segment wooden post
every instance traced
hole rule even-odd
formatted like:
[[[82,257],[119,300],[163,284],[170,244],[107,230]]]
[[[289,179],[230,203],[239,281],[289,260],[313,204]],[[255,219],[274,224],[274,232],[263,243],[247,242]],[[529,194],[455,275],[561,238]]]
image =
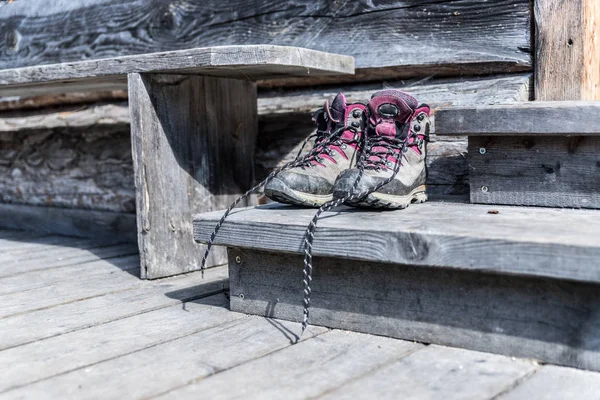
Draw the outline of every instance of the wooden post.
[[[137,205],[138,238],[141,258],[141,274],[143,278],[153,279],[198,269],[199,256],[204,246],[194,243],[192,235],[192,214],[226,207],[253,183],[254,148],[257,131],[257,99],[255,83],[243,80],[199,76],[129,73],[131,126]],[[208,265],[226,264],[225,249],[215,248]]]
[[[600,21],[600,3],[596,0],[535,0],[534,8],[536,29],[535,36],[536,55],[535,72],[535,100],[600,100],[600,39],[598,38]]]

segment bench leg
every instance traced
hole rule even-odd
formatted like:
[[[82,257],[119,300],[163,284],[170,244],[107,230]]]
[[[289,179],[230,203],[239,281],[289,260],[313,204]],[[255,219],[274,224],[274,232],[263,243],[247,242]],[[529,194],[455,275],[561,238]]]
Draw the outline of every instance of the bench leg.
[[[258,127],[256,85],[252,82],[234,79],[199,76],[133,73],[128,75],[133,160],[135,175],[138,238],[141,258],[141,278],[153,279],[199,269],[199,257],[204,246],[194,242],[192,235],[192,214],[225,208],[241,193],[248,189],[253,182],[254,148]],[[216,247],[207,266],[227,263],[226,250]]]

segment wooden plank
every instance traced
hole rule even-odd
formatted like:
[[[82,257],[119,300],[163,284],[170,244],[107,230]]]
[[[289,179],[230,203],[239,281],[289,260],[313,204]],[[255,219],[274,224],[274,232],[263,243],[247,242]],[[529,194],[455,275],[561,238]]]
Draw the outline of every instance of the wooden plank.
[[[7,38],[0,47],[4,56],[0,67],[7,68],[82,60],[82,54],[89,59],[217,45],[277,44],[303,47],[355,56],[358,68],[365,69],[356,79],[387,79],[391,76],[456,75],[460,73],[470,75],[531,69],[531,13],[529,0],[493,0],[486,3],[454,0],[413,4],[398,0],[383,3],[349,2],[342,6],[323,0],[306,2],[294,1],[283,4],[275,0],[245,3],[234,0],[157,4],[150,0],[76,0],[39,7],[36,3],[17,2],[0,10],[0,23]]]
[[[204,278],[198,273],[156,281],[146,281],[138,286],[134,285],[127,289],[77,301],[2,318],[3,334],[0,338],[0,351],[9,348],[103,324],[116,320],[170,306],[178,303],[200,298],[223,291],[228,285],[228,277],[227,266],[208,269]],[[53,304],[48,300],[48,306]]]
[[[164,399],[182,399],[204,397],[214,399],[228,399],[245,397],[252,398],[279,398],[300,399],[313,398],[334,389],[422,348],[422,345],[403,341],[342,331],[333,331],[301,343],[215,375],[207,379],[202,379],[180,389],[169,392],[157,398]]]
[[[24,386],[37,381],[126,354],[134,352],[211,328],[243,317],[242,315],[230,312],[226,307],[226,297],[222,294],[186,303],[184,307],[177,305],[123,319],[16,347],[0,352],[0,369],[5,372],[0,376],[0,392]]]
[[[69,91],[68,84],[76,84],[73,90],[80,91],[82,82],[89,80],[92,85],[98,83],[109,83],[115,80],[123,80],[128,73],[146,73],[157,72],[168,74],[208,75],[251,80],[290,76],[354,74],[354,61],[352,57],[296,47],[265,45],[209,47],[173,51],[107,58],[89,61],[65,62],[59,64],[43,65],[0,70],[0,96],[26,96],[30,93],[36,94]],[[30,92],[31,87],[37,87]]]
[[[97,239],[110,238],[121,241],[136,242],[135,216],[131,214],[81,209],[70,209],[30,206],[18,204],[0,204],[0,228],[20,229],[43,233],[49,233],[69,236],[88,237],[93,237]]]
[[[313,254],[317,256],[338,257],[388,263],[462,269],[596,282],[600,282],[600,268],[597,262],[600,252],[600,212],[585,210],[565,210],[536,208],[494,207],[498,214],[489,214],[490,206],[436,202],[431,202],[412,206],[410,211],[371,211],[346,208],[323,214],[315,234]],[[313,209],[300,209],[276,204],[237,210],[231,214],[222,227],[215,244],[246,249],[303,254],[304,235],[307,226],[314,214]],[[198,241],[206,241],[223,212],[213,212],[196,215],[194,222],[194,238]]]
[[[338,389],[324,395],[322,399],[347,399],[366,398],[389,399],[426,399],[443,398],[448,400],[469,399],[491,399],[519,379],[535,371],[535,366],[525,360],[512,360],[507,357],[437,346],[430,346],[425,349],[397,361],[361,379],[352,381]]]
[[[343,258],[318,258],[314,258],[310,322],[316,325],[437,344],[539,360],[546,362],[600,371],[600,347],[597,339],[600,331],[600,314],[596,311],[600,305],[600,285],[543,278],[489,274],[476,271],[462,271],[414,266],[392,266],[388,264],[350,260]],[[233,311],[294,321],[302,321],[302,255],[272,254],[234,248],[230,253],[230,306]],[[373,243],[368,237],[359,243]]]
[[[126,81],[124,90],[97,92],[75,92],[64,94],[45,95],[25,98],[16,96],[10,97],[0,97],[0,111],[3,112],[17,110],[23,111],[24,110],[37,110],[45,108],[58,107],[63,107],[67,105],[89,105],[94,103],[109,102],[126,101],[128,97],[126,90]]]
[[[439,135],[500,136],[508,136],[557,135],[561,136],[576,135],[600,135],[600,102],[570,101],[552,102],[529,102],[506,105],[463,107],[458,107],[436,110],[435,115],[435,133]]]
[[[598,35],[600,20],[600,6],[596,0],[538,0],[534,1],[536,64],[535,96],[536,100],[600,100],[600,50],[598,40]]]
[[[199,269],[199,261],[195,255],[202,249],[190,239],[192,213],[201,210],[211,210],[225,208],[252,185],[253,179],[254,145],[257,132],[256,87],[253,82],[213,77],[131,74],[129,91],[132,120],[132,142],[136,190],[138,238],[142,267],[142,277],[151,279]],[[226,263],[225,249],[216,249],[207,265],[217,265]]]
[[[532,398],[539,400],[566,399],[591,400],[597,400],[600,392],[600,373],[579,370],[548,365],[544,367],[528,379],[503,395],[498,397],[498,400],[516,400]]]
[[[597,178],[600,168],[599,154],[600,150],[600,138],[577,137],[481,137],[471,138],[469,144],[469,155],[471,194],[471,203],[523,205],[577,208],[600,208],[600,189]],[[591,219],[588,223],[595,220],[599,214],[590,214]]]
[[[137,247],[133,244],[123,244],[121,245],[93,247],[88,249],[66,248],[60,250],[42,252],[41,254],[36,251],[29,255],[29,257],[21,256],[6,257],[6,253],[0,256],[0,262],[2,265],[2,270],[0,270],[0,279],[6,277],[20,275],[18,274],[42,271],[48,271],[52,269],[73,266],[83,263],[101,260],[106,260],[118,257],[137,255],[138,251]]]
[[[77,370],[35,383],[14,391],[3,393],[3,397],[7,399],[26,397],[75,397],[79,399],[104,398],[121,398],[125,396],[132,399],[149,398],[245,363],[290,346],[290,332],[298,332],[299,324],[275,321],[254,317],[240,319],[238,314],[235,320],[191,335]],[[328,330],[316,327],[305,333],[305,340]],[[399,346],[388,346],[388,350]],[[383,342],[375,338],[374,342]]]
[[[28,290],[20,289],[15,280],[10,293],[3,287],[4,294],[0,295],[0,318],[16,314],[28,312],[110,293],[116,292],[141,285],[138,277],[139,261],[138,255],[109,260],[87,263],[83,266],[88,270],[79,270],[79,274],[73,275],[73,267],[67,267],[62,270],[63,275],[53,269],[53,274],[35,273],[31,276],[42,282],[22,281],[24,275],[19,275],[21,280],[18,284],[28,284]]]

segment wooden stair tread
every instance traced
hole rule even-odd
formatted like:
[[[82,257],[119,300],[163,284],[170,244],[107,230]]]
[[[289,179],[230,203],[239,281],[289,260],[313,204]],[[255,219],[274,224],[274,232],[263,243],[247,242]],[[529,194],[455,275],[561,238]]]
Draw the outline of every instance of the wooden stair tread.
[[[439,135],[467,135],[471,136],[514,135],[524,136],[539,135],[600,135],[600,101],[534,101],[503,105],[487,105],[463,107],[442,108],[437,110],[435,114],[435,133]]]
[[[586,210],[478,205],[442,202],[428,202],[397,211],[373,211],[343,208],[338,211],[325,213],[319,221],[313,246],[313,255],[388,263],[449,268],[564,279],[599,283],[600,277],[600,211]],[[315,211],[276,204],[235,210],[222,227],[214,244],[262,251],[292,253],[302,253],[304,232]],[[194,239],[205,243],[223,212],[218,211],[197,215],[194,219]]]
[[[271,45],[243,45],[196,48],[183,50],[144,54],[111,58],[0,70],[0,96],[28,96],[77,90],[106,89],[120,88],[126,84],[126,74],[131,73],[152,73],[194,75],[206,75],[255,80],[301,76],[318,76],[354,73],[354,61],[353,57],[296,47]]]

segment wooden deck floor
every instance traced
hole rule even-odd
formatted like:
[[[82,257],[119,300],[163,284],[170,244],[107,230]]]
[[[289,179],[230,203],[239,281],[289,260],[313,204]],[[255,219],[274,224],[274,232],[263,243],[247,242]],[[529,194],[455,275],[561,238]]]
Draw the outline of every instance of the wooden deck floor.
[[[0,399],[63,398],[83,399],[94,398],[136,399],[141,398],[206,399],[269,398],[301,399],[310,398],[339,399],[372,398],[387,399],[600,399],[600,374],[553,366],[541,366],[532,361],[316,327],[312,327],[299,344],[291,345],[300,328],[297,324],[232,313],[227,308],[227,270],[222,267],[209,270],[204,281],[198,273],[155,281],[139,281],[137,251],[133,245],[0,231]]]

